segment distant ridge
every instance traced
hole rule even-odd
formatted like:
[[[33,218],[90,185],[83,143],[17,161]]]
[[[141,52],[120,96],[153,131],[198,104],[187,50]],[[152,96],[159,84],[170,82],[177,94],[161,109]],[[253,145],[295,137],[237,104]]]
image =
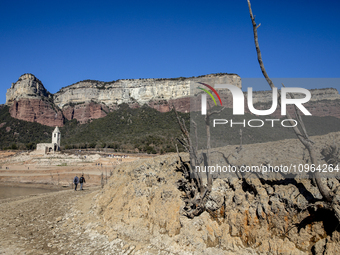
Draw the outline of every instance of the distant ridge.
[[[47,91],[40,80],[32,74],[24,74],[20,76],[17,82],[13,83],[6,93],[6,105],[10,107],[9,112],[13,118],[34,122],[49,126],[63,126],[67,120],[71,120],[75,119],[82,124],[95,119],[104,118],[108,113],[117,109],[121,104],[126,103],[132,108],[137,108],[146,105],[161,112],[169,112],[173,104],[179,112],[187,112],[200,109],[190,109],[190,83],[200,81],[209,84],[232,84],[242,89],[241,79],[237,74],[219,73],[193,77],[189,77],[145,79],[129,79],[106,82],[91,80],[80,81],[66,87],[61,88],[57,93],[53,94]],[[306,106],[312,112],[313,116],[332,116],[340,118],[340,96],[337,90],[333,88],[311,90],[312,98]],[[255,91],[253,94],[254,101],[259,109],[268,107],[267,103],[271,102],[271,91]],[[229,91],[221,91],[221,96],[227,107],[232,108],[232,102]],[[275,112],[272,116],[280,116],[279,112]]]

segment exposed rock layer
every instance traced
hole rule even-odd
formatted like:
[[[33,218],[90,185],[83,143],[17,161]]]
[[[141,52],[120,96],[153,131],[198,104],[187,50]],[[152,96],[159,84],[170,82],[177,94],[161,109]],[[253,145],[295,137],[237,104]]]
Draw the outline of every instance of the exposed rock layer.
[[[109,108],[104,104],[100,104],[92,102],[88,103],[86,103],[73,106],[69,105],[63,108],[63,113],[65,117],[69,120],[75,119],[81,123],[86,123],[88,120],[101,118],[106,116],[109,111]]]
[[[113,82],[104,82],[88,80],[79,82],[61,89],[60,91],[53,95],[46,90],[40,80],[31,74],[24,74],[7,90],[6,99],[6,104],[12,107],[10,111],[12,117],[28,121],[37,122],[46,125],[53,126],[57,125],[62,126],[65,120],[76,119],[83,124],[89,120],[105,117],[108,112],[115,109],[122,103],[127,103],[133,108],[146,104],[155,109],[162,112],[166,112],[170,110],[173,104],[178,111],[185,112],[200,110],[200,96],[195,104],[190,103],[190,97],[193,93],[190,89],[191,84],[199,82],[204,82],[208,84],[232,84],[241,88],[241,78],[235,74],[213,74],[200,77],[167,79],[150,79],[120,80]],[[304,105],[311,112],[313,116],[329,116],[340,117],[340,95],[336,89],[318,89],[316,90],[311,90],[312,96],[311,101]],[[258,91],[253,93],[253,101],[257,109],[266,109],[270,108],[272,97],[272,91]],[[231,94],[228,90],[219,90],[218,92],[222,99],[223,105],[229,108],[233,108],[233,102]],[[281,117],[279,108],[273,115],[275,117]],[[245,100],[245,108],[247,112],[247,100]]]
[[[12,83],[11,88],[7,90],[6,97],[6,104],[8,105],[12,105],[16,99],[17,102],[18,100],[23,98],[28,99],[26,98],[33,99],[39,99],[43,97],[46,98],[52,98],[52,96],[45,88],[40,80],[36,78],[33,74],[25,74],[21,76],[20,76],[17,82],[16,83]]]
[[[151,101],[166,100],[172,100],[190,96],[190,85],[192,82],[199,81],[209,84],[232,84],[241,88],[241,79],[238,75],[232,74],[225,74],[221,75],[207,75],[202,77],[196,78],[161,79],[152,79],[118,80],[120,81],[106,83],[97,81],[82,81],[62,89],[54,95],[54,102],[61,108],[70,103],[80,103],[92,101],[104,103],[109,106],[124,103],[132,104],[136,102],[141,105],[147,104]]]
[[[44,125],[51,126],[64,126],[64,118],[61,110],[55,109],[53,105],[49,102],[41,99],[27,98],[22,98],[14,100],[9,110],[12,117],[23,120],[31,122],[36,122]]]

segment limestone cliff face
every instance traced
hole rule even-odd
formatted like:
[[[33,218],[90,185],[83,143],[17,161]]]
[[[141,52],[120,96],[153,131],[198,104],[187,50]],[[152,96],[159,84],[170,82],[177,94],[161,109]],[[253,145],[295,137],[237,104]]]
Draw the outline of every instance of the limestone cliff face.
[[[41,99],[42,97],[51,98],[52,96],[45,88],[39,79],[38,79],[32,74],[25,74],[21,76],[20,76],[17,82],[12,84],[11,88],[7,90],[6,97],[6,104],[10,106],[14,103],[15,99],[17,101],[22,98],[29,99]]]
[[[127,103],[130,107],[135,108],[146,104],[155,109],[162,112],[168,112],[173,104],[180,112],[188,112],[191,110],[200,110],[200,99],[198,99],[195,105],[190,104],[190,97],[193,93],[190,89],[190,85],[196,82],[203,82],[209,84],[232,84],[242,89],[241,78],[235,74],[212,74],[199,77],[163,79],[133,79],[121,80],[110,82],[103,82],[90,80],[82,81],[61,89],[60,91],[53,95],[46,90],[40,80],[31,74],[24,74],[7,90],[6,99],[6,104],[10,106],[11,116],[16,118],[40,123],[45,125],[54,126],[63,126],[65,119],[71,120],[76,118],[80,123],[84,123],[90,120],[105,117],[108,112],[113,110],[123,103]],[[336,89],[318,89],[311,90],[312,98],[306,106],[314,116],[329,116],[340,117],[340,95]],[[253,94],[253,101],[257,109],[266,109],[271,102],[272,98],[272,91],[255,91]],[[231,108],[232,104],[231,93],[227,90],[220,90],[219,93],[225,106]],[[279,109],[273,115],[280,117]]]
[[[51,126],[63,126],[64,122],[64,118],[62,112],[54,106],[53,101],[53,95],[48,92],[43,85],[40,80],[31,74],[25,74],[20,76],[17,82],[12,84],[11,88],[7,90],[6,97],[6,104],[10,106],[10,113],[12,117],[23,120],[33,122],[37,122],[44,125]]]
[[[189,97],[190,93],[190,85],[192,82],[199,81],[211,84],[232,84],[241,88],[241,79],[238,75],[230,74],[225,74],[221,75],[208,75],[198,78],[158,79],[138,79],[118,80],[120,81],[106,83],[97,81],[82,81],[62,89],[54,95],[54,101],[57,106],[61,108],[70,103],[76,104],[85,103],[92,101],[106,104],[104,105],[111,106],[118,105],[124,103],[132,104],[137,103],[140,105],[147,104],[153,101],[166,100],[166,101]]]
[[[186,78],[162,79],[136,79],[120,80],[113,82],[104,82],[88,80],[82,81],[62,89],[54,95],[50,94],[44,87],[40,80],[31,74],[24,74],[8,90],[6,96],[6,104],[10,106],[11,116],[16,118],[39,123],[51,126],[62,126],[65,118],[69,120],[76,119],[81,123],[85,123],[89,120],[105,117],[108,112],[117,108],[117,106],[123,103],[127,103],[133,108],[146,104],[162,112],[170,111],[170,105],[175,105],[176,109],[185,112],[189,111],[190,105],[189,95],[190,93],[190,83],[197,81],[201,81],[210,84],[221,83],[219,84],[227,83],[235,85],[241,88],[241,80],[239,76],[234,74],[213,74],[200,77]]]

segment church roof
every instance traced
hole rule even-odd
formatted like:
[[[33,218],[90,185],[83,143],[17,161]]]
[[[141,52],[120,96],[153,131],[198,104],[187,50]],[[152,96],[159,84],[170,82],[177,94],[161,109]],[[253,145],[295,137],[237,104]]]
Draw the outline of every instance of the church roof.
[[[54,133],[60,133],[60,131],[57,125],[53,132]]]

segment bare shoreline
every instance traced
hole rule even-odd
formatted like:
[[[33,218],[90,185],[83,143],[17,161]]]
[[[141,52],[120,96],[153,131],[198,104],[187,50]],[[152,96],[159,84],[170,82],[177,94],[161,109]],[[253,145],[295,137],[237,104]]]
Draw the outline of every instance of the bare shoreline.
[[[40,183],[28,182],[22,183],[24,182],[0,182],[0,186],[20,187],[29,188],[35,188],[53,190],[64,190],[68,188],[60,185],[54,185],[47,183]]]

